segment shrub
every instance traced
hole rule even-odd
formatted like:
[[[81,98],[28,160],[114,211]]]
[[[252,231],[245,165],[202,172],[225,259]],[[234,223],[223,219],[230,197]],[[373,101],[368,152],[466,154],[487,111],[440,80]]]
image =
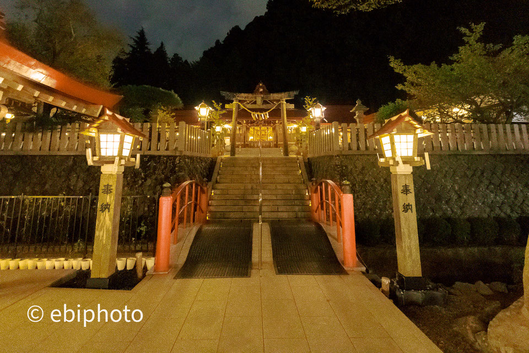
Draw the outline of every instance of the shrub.
[[[500,244],[511,245],[517,245],[519,241],[521,231],[521,227],[518,222],[513,219],[509,217],[510,218],[497,218],[495,219],[498,225],[499,230],[498,233],[498,239]]]
[[[490,245],[494,245],[498,236],[498,224],[494,219],[490,218],[469,218],[468,220],[471,225],[471,238],[473,243],[477,245],[485,246]]]
[[[355,227],[356,239],[359,244],[368,245],[375,245],[380,243],[380,227],[378,222],[374,220],[368,219],[367,220],[357,221]]]
[[[519,244],[525,246],[527,243],[527,241],[529,233],[529,216],[519,216],[517,220],[519,224],[521,227],[521,231],[519,240]]]
[[[383,242],[391,245],[395,245],[396,244],[395,233],[395,228],[394,219],[392,218],[386,218],[388,219],[383,219],[379,221],[381,239]]]
[[[455,245],[468,245],[470,241],[471,237],[471,225],[466,219],[456,218],[449,218],[447,220],[451,227],[452,233],[452,238]]]
[[[421,225],[421,232],[423,235],[422,237],[426,243],[430,243],[434,245],[448,245],[452,243],[451,232],[451,226],[447,221],[442,218],[438,217],[433,217],[422,220]]]

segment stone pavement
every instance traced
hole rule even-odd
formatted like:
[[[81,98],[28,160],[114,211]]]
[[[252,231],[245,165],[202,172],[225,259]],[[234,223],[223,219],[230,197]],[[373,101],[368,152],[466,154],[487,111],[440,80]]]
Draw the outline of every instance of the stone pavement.
[[[441,352],[433,343],[360,273],[354,272],[341,276],[280,276],[275,274],[271,260],[271,246],[268,234],[264,226],[261,270],[256,262],[250,278],[216,279],[173,279],[176,270],[164,275],[149,275],[131,291],[56,288],[44,287],[42,281],[28,285],[29,277],[46,273],[48,283],[65,274],[64,270],[30,270],[1,271],[0,277],[5,278],[8,274],[13,280],[0,280],[0,352],[246,352],[414,352]],[[45,312],[42,321],[35,323],[28,321],[28,308],[38,304]],[[57,322],[52,321],[51,312],[56,309],[60,310],[54,317]],[[83,323],[91,318],[90,309],[94,311],[94,321]],[[27,277],[24,281],[14,280],[16,276]],[[105,309],[109,314],[109,321],[105,322]],[[260,242],[254,240],[254,246],[258,249]],[[125,313],[130,321],[125,323]],[[143,315],[141,321],[138,309]],[[39,312],[32,312],[35,318]]]

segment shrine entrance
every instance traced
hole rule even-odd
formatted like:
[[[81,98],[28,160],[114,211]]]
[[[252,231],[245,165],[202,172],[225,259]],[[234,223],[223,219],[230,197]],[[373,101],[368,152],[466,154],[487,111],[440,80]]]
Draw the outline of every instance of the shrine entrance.
[[[272,126],[249,126],[248,137],[248,143],[249,147],[258,147],[260,146],[265,148],[274,147],[274,141],[276,137],[275,130]]]
[[[260,82],[256,87],[253,93],[243,93],[221,92],[225,99],[234,101],[233,103],[224,105],[226,109],[231,109],[233,113],[231,125],[230,144],[230,156],[235,156],[237,146],[254,148],[257,147],[265,148],[276,147],[282,147],[284,157],[289,155],[289,140],[292,140],[289,133],[287,118],[287,110],[294,109],[294,105],[286,103],[286,100],[292,99],[300,91],[293,91],[278,93],[269,93],[264,84]],[[239,121],[238,113],[240,109],[244,110],[250,113],[251,117],[251,122]],[[276,109],[281,109],[281,117],[280,121],[269,119],[269,113]]]

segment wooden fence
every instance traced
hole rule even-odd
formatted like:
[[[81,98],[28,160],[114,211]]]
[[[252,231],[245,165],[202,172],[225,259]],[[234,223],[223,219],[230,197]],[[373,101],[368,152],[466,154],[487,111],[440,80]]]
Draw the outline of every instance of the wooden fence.
[[[11,123],[0,125],[0,155],[84,155],[87,143],[91,138],[80,133],[86,129],[89,124],[79,123],[58,126],[51,129],[35,129],[32,123]],[[197,127],[180,122],[178,125],[174,123],[167,124],[139,123],[133,124],[136,128],[144,133],[148,138],[137,140],[131,154],[156,155],[171,155],[182,154],[200,156],[210,156],[211,144],[211,138],[210,133]]]
[[[438,153],[483,153],[487,154],[500,153],[522,154],[529,153],[529,147],[528,124],[447,124],[427,123],[423,125],[434,134],[419,140],[419,153],[428,152],[433,154]],[[367,139],[380,128],[381,124],[340,124],[335,122],[329,125],[324,126],[319,130],[312,132],[309,137],[309,148],[308,157],[314,157],[323,155],[344,154],[364,154],[377,153],[380,149],[378,139]]]

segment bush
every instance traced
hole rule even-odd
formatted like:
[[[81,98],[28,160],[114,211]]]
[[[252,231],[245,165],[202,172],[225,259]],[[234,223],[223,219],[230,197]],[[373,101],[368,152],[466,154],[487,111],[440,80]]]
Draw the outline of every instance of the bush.
[[[521,231],[519,239],[519,244],[523,246],[526,246],[529,233],[529,216],[519,216],[517,220],[521,228]]]
[[[385,243],[392,245],[396,245],[395,230],[395,226],[394,219],[392,218],[388,218],[386,219],[382,219],[379,224],[380,226],[380,230],[381,240]]]
[[[452,233],[452,238],[455,245],[468,245],[471,239],[471,225],[466,219],[456,218],[449,218],[447,220],[451,227]]]
[[[498,235],[498,239],[500,244],[509,245],[517,245],[519,241],[521,232],[521,227],[518,222],[511,218],[495,218],[499,228]]]
[[[378,222],[374,220],[369,219],[356,222],[355,229],[356,239],[359,244],[371,246],[369,245],[375,245],[380,243],[380,226]]]
[[[421,229],[422,237],[426,243],[430,243],[434,245],[450,245],[452,242],[453,244],[451,234],[452,236],[451,228],[450,224],[445,220],[439,217],[432,217],[423,220],[420,224]]]
[[[498,224],[494,219],[490,218],[469,218],[468,220],[471,225],[471,238],[473,243],[477,245],[485,246],[490,245],[494,245],[498,236]]]

